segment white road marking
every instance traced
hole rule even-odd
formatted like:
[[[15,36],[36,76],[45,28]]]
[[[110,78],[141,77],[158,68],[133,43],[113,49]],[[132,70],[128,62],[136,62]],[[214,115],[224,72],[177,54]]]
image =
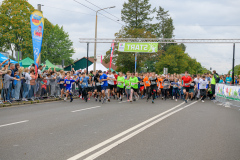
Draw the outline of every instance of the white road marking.
[[[135,126],[133,126],[133,127],[122,132],[115,136],[111,137],[111,138],[100,143],[80,153],[68,159],[69,160],[76,160],[90,153],[107,144],[123,136],[140,127],[152,121],[169,112],[179,107],[184,104],[186,103],[184,102],[170,109],[155,116]]]
[[[147,129],[152,126],[167,118],[176,113],[179,112],[184,109],[196,103],[198,103],[196,102],[198,101],[194,102],[188,105],[178,109],[168,114],[167,114],[160,118],[139,129],[128,135],[124,137],[110,145],[106,147],[101,150],[90,156],[83,160],[92,160],[98,157],[107,152],[118,145],[126,141],[131,138]]]
[[[72,111],[70,111],[74,113],[75,112],[79,112],[83,111],[97,108],[101,107],[102,106],[97,106],[95,107],[87,108],[79,110]]]
[[[17,124],[28,122],[30,120],[23,120],[25,121],[21,121],[8,124],[0,125],[0,128],[3,127]]]

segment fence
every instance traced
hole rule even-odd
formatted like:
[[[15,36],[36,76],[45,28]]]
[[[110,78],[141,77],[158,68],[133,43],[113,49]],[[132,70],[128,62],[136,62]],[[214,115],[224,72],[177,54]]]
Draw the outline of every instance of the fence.
[[[13,99],[14,100],[16,101],[27,100],[32,100],[32,101],[40,99],[55,98],[60,98],[61,94],[60,83],[58,83],[58,78],[56,79],[52,79],[48,78],[44,79],[39,78],[33,81],[30,81],[30,85],[23,81],[25,80],[15,81],[17,80],[10,81],[9,86],[5,87],[4,86],[4,79],[0,79],[1,91],[1,98],[0,103],[7,102],[11,103]],[[79,85],[78,83],[74,83],[73,85],[72,83],[72,91],[74,96],[80,95],[79,94]]]
[[[216,95],[216,100],[226,106],[231,106],[231,105],[233,106],[240,107],[240,86],[235,86],[224,84],[216,84],[216,89],[215,87]]]

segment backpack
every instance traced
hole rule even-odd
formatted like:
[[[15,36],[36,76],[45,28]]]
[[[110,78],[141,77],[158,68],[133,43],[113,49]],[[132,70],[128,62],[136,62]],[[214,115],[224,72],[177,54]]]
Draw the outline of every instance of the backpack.
[[[219,83],[220,79],[219,75],[216,73],[215,75],[214,73],[215,82],[218,83]]]

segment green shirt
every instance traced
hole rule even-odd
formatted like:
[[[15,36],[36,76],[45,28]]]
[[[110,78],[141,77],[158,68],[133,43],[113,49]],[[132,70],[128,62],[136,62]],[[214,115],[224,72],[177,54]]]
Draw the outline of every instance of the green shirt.
[[[123,77],[118,76],[117,81],[117,87],[122,88],[124,88],[124,84],[125,78]]]
[[[130,82],[130,81],[126,79],[125,82],[126,89],[131,89],[131,86],[129,82]]]
[[[138,89],[138,82],[139,82],[137,77],[132,78],[131,76],[129,80],[131,84],[131,86],[132,88],[137,89]],[[132,83],[136,83],[137,84],[132,84]]]

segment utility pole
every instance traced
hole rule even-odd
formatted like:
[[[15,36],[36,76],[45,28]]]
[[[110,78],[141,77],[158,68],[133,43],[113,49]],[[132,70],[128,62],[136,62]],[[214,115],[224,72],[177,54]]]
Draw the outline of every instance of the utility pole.
[[[37,5],[38,11],[43,12],[41,10],[41,6],[43,5],[39,4]],[[41,54],[40,52],[39,65],[41,65]]]
[[[234,73],[235,59],[235,43],[233,43],[233,58],[232,71],[232,83],[234,86],[235,82],[234,77]]]

